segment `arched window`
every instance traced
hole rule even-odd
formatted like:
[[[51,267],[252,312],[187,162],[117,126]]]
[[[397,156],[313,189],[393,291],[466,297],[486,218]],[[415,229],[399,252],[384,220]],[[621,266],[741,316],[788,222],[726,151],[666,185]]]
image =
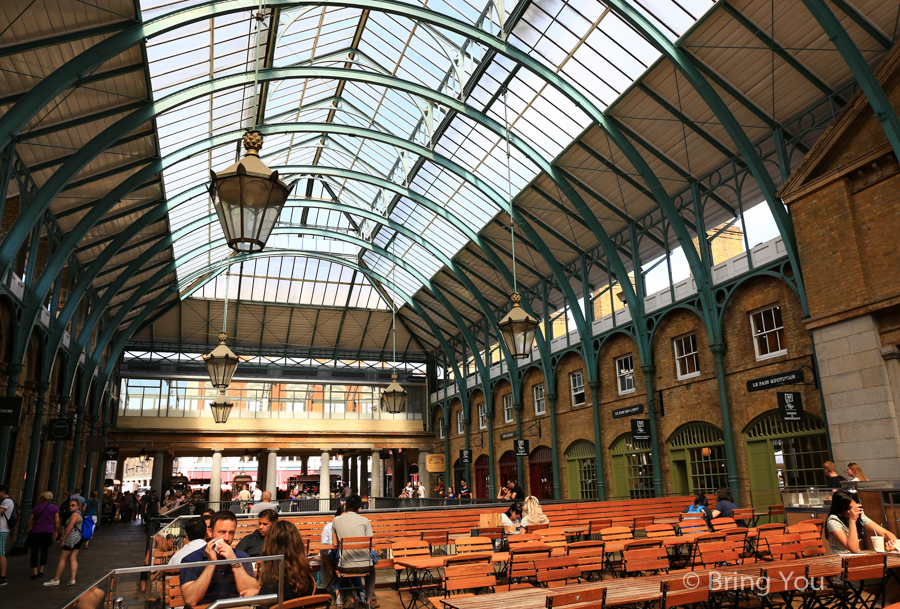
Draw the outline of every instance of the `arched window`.
[[[727,468],[723,435],[721,428],[704,422],[692,422],[681,427],[672,435],[667,444],[670,463],[670,482],[672,494],[712,494],[719,486],[727,486]]]
[[[454,463],[453,467],[454,475],[454,483],[453,485],[455,493],[459,494],[460,483],[465,477],[465,464],[461,463],[461,462],[458,458]]]
[[[655,496],[653,481],[653,467],[650,443],[646,441],[634,442],[630,432],[620,436],[612,445],[610,451],[613,488],[614,497],[647,498]]]
[[[566,460],[566,470],[568,499],[592,499],[598,497],[595,446],[592,442],[585,440],[578,440],[568,447],[565,454]]]
[[[533,451],[529,457],[529,468],[530,494],[542,500],[553,499],[553,489],[552,456],[551,449],[545,446],[539,446]]]
[[[805,411],[801,422],[781,422],[777,410],[772,410],[754,419],[743,432],[746,445],[749,480],[754,504],[765,505],[781,502],[779,490],[790,488],[808,488],[814,486],[826,486],[822,464],[830,458],[823,419]]]

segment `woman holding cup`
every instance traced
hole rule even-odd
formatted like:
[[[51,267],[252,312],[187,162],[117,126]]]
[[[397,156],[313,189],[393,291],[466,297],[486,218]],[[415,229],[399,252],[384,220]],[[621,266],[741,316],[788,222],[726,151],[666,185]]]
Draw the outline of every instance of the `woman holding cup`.
[[[880,526],[864,515],[862,508],[851,494],[844,490],[837,490],[832,496],[829,515],[825,523],[826,537],[829,541],[831,554],[858,553],[861,548],[861,540],[866,536],[870,537],[872,549],[877,551],[894,550],[900,549],[900,544],[896,544],[897,538],[893,533]]]

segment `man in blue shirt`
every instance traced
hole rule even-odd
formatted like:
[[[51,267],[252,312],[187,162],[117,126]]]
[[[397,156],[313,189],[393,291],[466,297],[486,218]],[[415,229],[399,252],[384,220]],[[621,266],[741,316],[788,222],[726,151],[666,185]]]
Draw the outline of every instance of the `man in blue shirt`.
[[[252,562],[238,564],[214,565],[203,567],[184,568],[180,570],[180,581],[182,596],[187,606],[206,605],[220,599],[252,596],[258,591],[259,585],[253,576]],[[182,564],[240,558],[250,558],[246,553],[232,550],[232,545],[236,528],[236,518],[234,512],[223,510],[214,514],[210,520],[211,539],[206,546],[182,558]]]

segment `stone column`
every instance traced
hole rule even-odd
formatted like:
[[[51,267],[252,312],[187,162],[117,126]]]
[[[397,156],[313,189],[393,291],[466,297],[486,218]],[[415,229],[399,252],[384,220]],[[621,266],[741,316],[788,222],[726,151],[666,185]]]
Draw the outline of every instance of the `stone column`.
[[[358,468],[358,455],[353,455],[350,459],[350,473],[349,482],[351,489],[358,493],[359,489]]]
[[[360,483],[359,494],[362,496],[367,496],[371,494],[370,491],[368,467],[368,456],[364,454],[360,454]]]
[[[425,487],[425,496],[426,498],[431,496],[431,488],[430,475],[426,467],[426,463],[429,452],[426,450],[420,449],[418,455],[418,466],[420,483]],[[470,481],[473,483],[469,486],[474,486],[474,481]]]
[[[156,490],[161,501],[163,500],[165,490],[162,486],[163,482],[163,476],[165,455],[163,450],[155,450],[151,452],[152,458],[151,489]]]
[[[277,450],[270,448],[268,452],[268,458],[266,480],[266,486],[264,490],[271,491],[273,500],[277,500],[278,481],[277,476]]]
[[[302,456],[301,459],[301,471],[302,475],[308,475],[308,461],[309,457],[307,456]]]
[[[320,511],[330,511],[330,487],[329,464],[330,457],[329,452],[323,451],[321,454],[320,481],[320,491],[319,495],[320,499]]]
[[[209,503],[216,503],[221,501],[221,477],[222,455],[221,450],[214,450],[212,458],[209,499]],[[219,505],[215,505],[211,508],[218,511]]]
[[[345,453],[341,454],[342,468],[342,482],[344,486],[349,485],[350,483],[350,457]]]
[[[381,469],[381,456],[379,451],[373,451],[371,456],[372,460],[371,469],[371,487],[370,496],[380,497],[383,496],[381,490],[381,482],[382,478]]]

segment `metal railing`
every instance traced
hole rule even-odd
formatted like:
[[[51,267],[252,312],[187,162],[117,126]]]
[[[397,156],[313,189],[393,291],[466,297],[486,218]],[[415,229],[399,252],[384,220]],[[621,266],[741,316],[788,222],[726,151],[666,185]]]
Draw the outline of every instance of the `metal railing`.
[[[176,566],[160,565],[115,569],[93,583],[63,606],[63,609],[124,609],[128,607],[147,606],[155,600],[164,600],[166,591],[163,572],[172,572],[177,570],[193,568],[204,568],[210,565],[228,565],[278,561],[279,565],[278,590],[277,594],[271,594],[248,597],[239,597],[217,600],[210,607],[231,607],[255,605],[269,605],[283,609],[284,556],[271,556],[190,563],[184,563]]]

